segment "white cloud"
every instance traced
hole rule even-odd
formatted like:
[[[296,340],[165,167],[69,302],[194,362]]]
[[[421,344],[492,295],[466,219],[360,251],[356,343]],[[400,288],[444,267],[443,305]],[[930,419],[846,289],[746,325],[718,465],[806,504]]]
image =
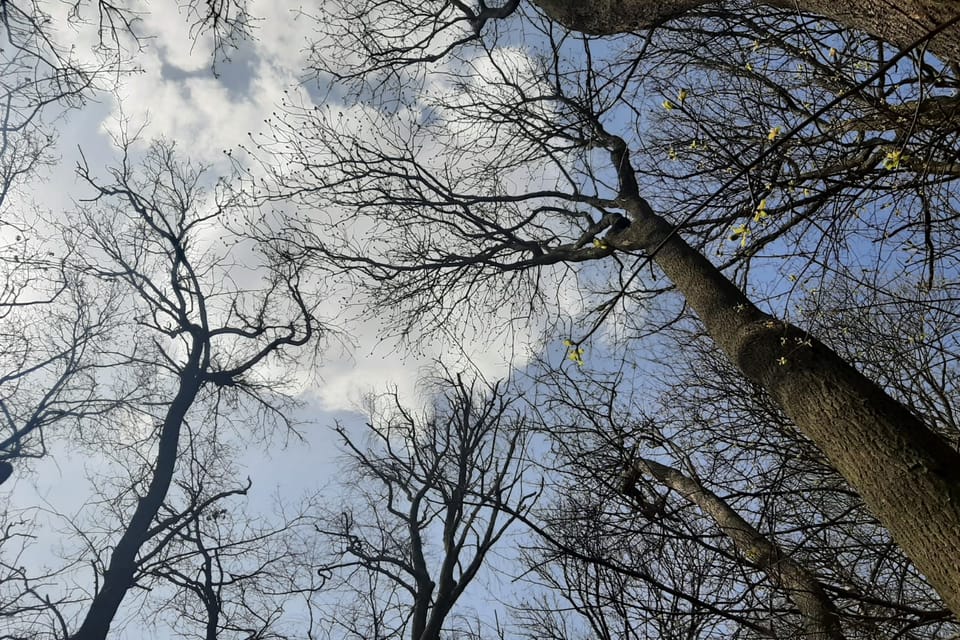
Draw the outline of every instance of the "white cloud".
[[[234,58],[250,73],[239,89],[225,65],[219,78],[211,73],[212,40],[206,36],[195,42],[191,39],[186,16],[173,4],[143,2],[141,32],[153,35],[136,59],[143,72],[121,77],[113,101],[72,117],[73,129],[65,133],[62,151],[65,158],[74,158],[76,145],[84,149],[94,169],[115,164],[115,151],[108,149],[106,133],[116,130],[120,118],[126,118],[133,130],[142,124],[144,141],[161,137],[177,142],[179,152],[196,161],[214,165],[213,175],[227,170],[224,154],[268,128],[264,121],[278,106],[286,89],[308,101],[307,92],[297,88],[307,42],[318,35],[312,22],[299,16],[286,5],[258,0],[251,5],[251,14],[264,19],[255,23],[255,40],[243,43]],[[366,394],[396,385],[403,401],[418,404],[423,402],[415,380],[440,359],[452,367],[476,368],[491,380],[508,374],[511,368],[525,364],[542,331],[542,319],[516,320],[507,304],[483,326],[514,326],[511,335],[491,335],[484,330],[467,328],[462,336],[421,343],[416,355],[383,338],[396,332],[379,328],[374,320],[351,322],[350,331],[357,348],[354,353],[329,353],[318,375],[308,371],[293,373],[300,390],[319,399],[328,410],[356,410]],[[500,51],[492,62],[481,55],[467,65],[475,71],[470,81],[476,89],[505,69],[508,74],[525,75],[534,63],[521,48]],[[344,106],[328,101],[319,107],[332,116],[343,111],[345,131],[374,143],[381,132],[378,113],[368,105]],[[428,77],[422,93],[454,101],[458,90],[439,74]],[[428,116],[423,103],[415,103],[390,121],[401,137],[403,128]],[[572,286],[561,289],[558,307],[577,314],[582,306]],[[521,188],[529,185],[532,178],[547,185],[556,177],[548,171],[536,176],[526,174],[508,177]],[[425,141],[421,158],[443,160],[441,140]],[[476,168],[491,160],[485,153],[474,153],[462,159]],[[55,195],[54,209],[65,210],[73,187]],[[57,183],[65,184],[72,169],[71,159],[57,169]],[[471,132],[457,130],[457,120],[449,120],[448,131],[470,136]],[[205,230],[205,243],[217,239],[216,229]],[[342,309],[331,303],[326,312],[335,317]],[[95,33],[84,32],[85,43],[92,44]],[[366,230],[360,225],[353,232],[361,236]]]

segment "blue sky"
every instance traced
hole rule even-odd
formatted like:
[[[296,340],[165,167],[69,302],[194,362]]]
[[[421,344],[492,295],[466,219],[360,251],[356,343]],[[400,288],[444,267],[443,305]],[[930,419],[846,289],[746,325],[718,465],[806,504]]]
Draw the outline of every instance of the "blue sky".
[[[128,131],[140,131],[141,151],[153,139],[171,140],[185,157],[210,166],[210,176],[230,174],[232,154],[268,132],[270,115],[285,100],[310,105],[332,116],[344,111],[346,121],[363,122],[381,115],[365,104],[340,104],[338,90],[328,91],[302,76],[307,46],[319,36],[312,20],[299,19],[285,4],[255,0],[249,11],[259,18],[253,38],[212,67],[211,38],[191,39],[176,3],[145,3],[141,33],[151,36],[133,61],[139,69],[110,81],[85,108],[68,112],[57,121],[59,161],[6,206],[27,210],[35,205],[55,219],[66,218],[91,191],[77,180],[74,170],[81,151],[95,174],[117,161],[110,139],[124,125]],[[362,433],[364,399],[368,394],[395,388],[403,403],[421,409],[429,402],[417,380],[434,371],[439,360],[454,368],[469,365],[491,381],[531,364],[538,354],[568,367],[574,387],[582,374],[602,371],[620,360],[603,358],[612,336],[624,341],[645,329],[646,309],[632,298],[617,308],[586,349],[584,372],[565,359],[564,338],[578,339],[579,334],[551,336],[542,344],[542,318],[514,323],[516,332],[500,335],[483,331],[487,318],[460,318],[471,329],[462,335],[415,337],[415,348],[397,341],[383,318],[370,315],[362,294],[332,281],[326,312],[344,329],[344,338],[325,347],[318,367],[295,370],[293,392],[302,404],[293,415],[302,437],[260,439],[239,452],[236,478],[254,481],[246,503],[251,514],[271,514],[282,496],[295,500],[324,491],[336,501],[342,474],[338,445],[331,427],[338,421],[354,433]],[[96,518],[93,488],[84,476],[109,473],[110,464],[87,449],[58,441],[49,457],[19,471],[3,488],[15,507],[41,509],[29,512],[40,525],[39,537],[23,560],[38,565],[55,560],[63,540],[68,539],[70,517]],[[662,99],[676,100],[684,78],[669,77],[637,89],[639,104],[621,104],[605,124],[623,127],[638,150],[637,163],[661,164],[674,161],[666,149],[674,132],[669,123],[691,123],[702,98],[691,83],[686,109],[660,107]],[[612,260],[559,277],[552,306],[560,331],[585,331],[573,320],[603,300],[593,289],[611,292],[617,287],[616,266]],[[774,310],[798,304],[789,265],[776,255],[756,271]],[[600,193],[607,195],[612,183],[604,150],[585,154],[576,174],[587,183],[597,166]],[[507,33],[494,57],[506,67],[534,70],[528,51]],[[399,127],[443,118],[438,112],[413,101],[400,105]],[[757,120],[745,135],[750,151],[763,149],[774,121]],[[448,75],[425,78],[421,91],[456,100]],[[670,209],[671,193],[658,194],[659,183],[642,187],[656,206],[679,220],[687,211]],[[472,63],[477,79],[491,70],[491,62],[479,53],[479,60],[449,62],[454,78]],[[64,29],[61,36],[77,43],[81,54],[94,43],[95,32]],[[741,243],[721,230],[711,242],[729,256]],[[621,390],[626,396],[647,385],[639,373]],[[92,589],[91,572],[77,569],[76,586]],[[568,42],[571,67],[576,67],[583,50],[572,40]],[[737,55],[752,60],[766,54],[748,44]],[[354,131],[375,146],[376,125]],[[702,193],[714,192],[719,182],[711,175],[699,186]],[[461,133],[469,141],[481,125],[460,123]],[[134,619],[123,637],[146,637]],[[484,154],[464,152],[462,162],[484,163]],[[132,597],[120,618],[135,614],[140,602]],[[676,153],[692,157],[697,147],[686,142]],[[516,189],[527,189],[529,175],[517,173]],[[424,157],[436,150],[437,140],[426,140]],[[558,177],[545,170],[539,177],[545,184]],[[750,211],[752,193],[742,193],[743,205]],[[218,230],[208,229],[211,246]],[[635,355],[645,348],[658,357],[648,341]],[[604,55],[604,45],[597,45],[594,54]],[[170,636],[160,627],[157,638]]]

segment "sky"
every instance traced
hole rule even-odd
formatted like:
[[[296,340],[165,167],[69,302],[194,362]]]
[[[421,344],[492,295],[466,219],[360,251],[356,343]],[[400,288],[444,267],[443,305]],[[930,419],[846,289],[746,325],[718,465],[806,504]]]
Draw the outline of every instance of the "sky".
[[[91,190],[77,179],[75,168],[82,156],[96,175],[118,160],[110,139],[122,130],[138,132],[141,151],[152,139],[170,140],[187,159],[209,166],[209,176],[228,175],[234,160],[269,130],[269,120],[284,100],[315,104],[319,111],[363,121],[369,106],[339,103],[340,90],[319,86],[302,72],[311,43],[320,38],[314,21],[301,16],[286,3],[250,0],[250,13],[258,18],[252,39],[240,43],[227,60],[215,59],[209,34],[193,39],[181,3],[141,1],[139,31],[144,37],[128,72],[106,82],[84,108],[67,111],[56,120],[58,162],[41,173],[12,206],[28,211],[36,206],[54,219],[67,219]],[[478,327],[456,336],[431,335],[412,346],[381,334],[385,320],[358,303],[356,294],[334,283],[324,314],[335,317],[345,336],[325,347],[317,369],[297,371],[294,393],[301,404],[291,416],[303,437],[275,438],[268,443],[259,441],[238,453],[237,478],[250,477],[253,482],[246,508],[251,515],[271,514],[279,504],[324,491],[334,504],[341,496],[337,481],[348,481],[333,426],[340,423],[352,434],[362,434],[366,396],[395,389],[402,403],[423,411],[430,403],[420,379],[432,373],[440,360],[454,370],[467,367],[491,381],[521,370],[543,354],[555,363],[565,363],[574,380],[579,369],[565,359],[564,334],[545,344],[541,337],[544,326],[537,317],[512,334],[492,335]],[[56,555],[62,544],[78,544],[70,520],[97,524],[93,519],[102,514],[91,501],[95,494],[86,478],[104,473],[105,459],[64,441],[53,443],[50,456],[21,470],[2,487],[15,507],[31,507],[39,525],[37,542],[21,559],[26,565],[39,566]],[[554,310],[565,312],[568,324],[591,304],[588,270],[558,284]],[[602,342],[620,326],[641,327],[645,310],[618,306],[614,313],[631,314],[631,324],[611,316],[585,357],[595,371],[603,371]],[[524,69],[531,62],[523,45],[499,47],[490,59],[480,58],[473,67],[478,78],[492,71],[492,59],[506,68]],[[676,110],[659,107],[664,97],[679,101],[676,86],[664,86],[662,95],[643,95],[646,104],[635,128],[645,133],[649,112],[660,118],[680,118]],[[421,91],[456,98],[449,77],[462,79],[461,70],[471,66],[462,62],[447,78],[436,74],[426,79]],[[61,41],[76,43],[78,56],[93,48],[97,35],[94,29],[62,27]],[[399,106],[408,123],[434,117],[418,102]],[[791,288],[793,279],[782,273],[771,297]],[[77,571],[76,583],[91,589],[92,571]],[[591,272],[599,284],[610,281],[610,273],[603,266]],[[218,230],[211,228],[204,239],[211,252],[217,247]],[[122,637],[149,637],[134,621]],[[131,596],[120,618],[135,614],[138,600]],[[477,124],[453,132],[473,141]],[[720,247],[735,251],[739,241],[721,236]],[[518,188],[532,188],[529,175],[517,176]],[[362,134],[375,145],[376,126],[368,126]],[[500,326],[496,318],[483,318],[473,326]],[[766,124],[755,133],[761,146],[768,137]],[[462,160],[484,163],[483,154],[475,153]],[[664,149],[653,149],[660,161],[671,159]],[[165,640],[170,634],[162,628],[150,633]],[[68,5],[51,2],[51,8],[66,12]],[[745,56],[766,55],[747,46]],[[546,174],[539,177],[548,185],[555,176]],[[495,591],[499,585],[491,578],[489,588]],[[695,104],[699,97],[693,92],[688,101]],[[431,148],[423,150],[428,163]]]
[[[31,189],[25,190],[41,209],[65,216],[91,191],[75,175],[81,152],[95,173],[103,175],[103,168],[116,163],[117,155],[110,138],[125,121],[129,130],[139,130],[143,147],[151,140],[161,138],[174,142],[187,158],[210,166],[210,175],[228,175],[231,163],[224,152],[234,149],[264,128],[264,116],[272,111],[286,89],[297,86],[302,53],[312,28],[281,6],[286,3],[255,2],[252,13],[265,17],[257,26],[256,39],[242,43],[242,49],[232,52],[232,61],[217,63],[217,75],[212,71],[212,40],[205,36],[193,42],[178,3],[153,3],[145,5],[139,32],[150,35],[134,62],[140,71],[117,77],[114,85],[103,88],[83,109],[67,111],[56,123],[59,138],[56,153],[60,161],[39,177]],[[339,419],[358,420],[363,395],[391,384],[400,386],[411,401],[416,397],[414,378],[408,374],[424,364],[407,359],[401,351],[379,343],[369,329],[355,333],[356,349],[332,349],[319,377],[302,386],[300,399],[307,403],[299,419],[313,425],[304,431],[311,439],[276,454],[284,456],[273,484],[306,480],[318,456],[329,460],[330,436],[327,428]],[[63,37],[77,39],[80,55],[92,44],[93,30],[65,31]],[[58,466],[61,477],[73,477],[68,457],[42,463]],[[46,497],[68,504],[76,498],[69,492],[58,491]],[[275,487],[262,487],[268,494]]]
[[[307,46],[316,39],[315,26],[282,3],[252,1],[249,13],[262,19],[255,23],[255,39],[242,42],[239,48],[229,52],[231,60],[218,60],[213,74],[211,37],[207,36],[192,41],[182,13],[175,4],[150,3],[142,15],[141,33],[152,35],[134,61],[140,71],[119,77],[112,90],[100,91],[85,109],[67,112],[59,124],[58,163],[43,180],[57,189],[35,188],[32,195],[50,211],[69,211],[75,200],[89,194],[73,172],[82,152],[93,170],[117,162],[110,139],[122,122],[144,142],[160,138],[172,141],[187,158],[210,167],[210,175],[227,175],[231,169],[228,155],[268,129],[265,121],[283,100],[285,92],[297,93],[306,99],[317,95],[316,82],[302,78]],[[414,402],[417,397],[416,379],[438,359],[462,359],[465,354],[481,372],[494,379],[505,375],[517,357],[521,365],[528,354],[524,346],[530,335],[519,335],[517,345],[479,345],[468,354],[451,353],[449,345],[425,343],[415,355],[394,340],[382,340],[376,319],[350,318],[348,334],[354,343],[347,348],[332,349],[326,356],[317,382],[302,392],[320,409],[331,412],[356,410],[367,392],[397,386],[402,397]],[[345,109],[328,98],[320,106],[332,112]],[[92,33],[73,34],[90,38]]]
[[[230,52],[231,60],[218,60],[214,74],[211,37],[191,38],[179,3],[142,3],[140,33],[149,35],[134,60],[137,70],[107,83],[83,108],[66,111],[56,121],[58,162],[38,175],[13,206],[37,207],[55,218],[68,216],[90,192],[74,173],[81,154],[96,175],[118,160],[110,139],[122,129],[137,131],[143,148],[153,139],[171,140],[190,160],[210,166],[210,175],[229,174],[231,152],[266,130],[266,120],[288,91],[308,99],[320,94],[302,75],[307,47],[317,37],[313,23],[300,17],[283,2],[251,1],[250,13],[263,19],[256,23],[255,36]],[[525,365],[538,347],[534,339],[538,326],[502,339],[468,335],[459,337],[462,349],[453,348],[449,340],[424,341],[413,354],[406,345],[380,335],[378,319],[343,311],[348,340],[325,351],[319,370],[301,376],[297,399],[303,403],[294,416],[304,437],[267,450],[255,446],[241,456],[240,465],[255,481],[248,500],[250,512],[270,512],[280,491],[289,496],[331,490],[341,458],[331,426],[340,422],[355,430],[364,422],[363,405],[366,395],[394,389],[404,403],[420,409],[429,403],[417,380],[435,369],[437,362],[474,369],[488,380],[496,380]],[[21,472],[2,488],[10,491],[13,507],[37,507],[38,541],[22,559],[25,564],[42,563],[56,552],[70,524],[57,513],[76,518],[84,511],[91,487],[80,478],[98,470],[98,460],[67,445],[53,444],[49,457],[32,463],[28,472]],[[64,41],[76,42],[79,56],[95,44],[95,30],[66,27],[60,32]],[[345,108],[327,98],[321,107],[332,111]],[[518,48],[505,55],[515,55],[522,64],[523,51]],[[557,357],[564,358],[558,339]],[[575,300],[563,303],[573,309]]]

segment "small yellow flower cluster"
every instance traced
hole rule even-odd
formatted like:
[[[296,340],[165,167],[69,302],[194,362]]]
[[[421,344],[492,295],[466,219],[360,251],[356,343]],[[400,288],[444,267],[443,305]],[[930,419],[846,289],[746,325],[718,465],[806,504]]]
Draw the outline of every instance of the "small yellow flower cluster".
[[[909,156],[903,154],[902,150],[895,150],[886,154],[884,162],[884,168],[888,170],[894,170],[900,167],[901,163],[909,159]]]
[[[729,238],[732,242],[739,240],[741,248],[745,248],[747,243],[747,237],[751,234],[751,230],[745,223],[732,227]],[[760,223],[770,216],[767,210],[767,201],[765,198],[760,200],[755,209],[754,214],[752,219],[754,223]],[[767,185],[768,189],[771,186]]]
[[[753,222],[758,223],[768,217],[767,208],[767,203],[766,199],[761,199],[756,209],[753,218]]]
[[[583,353],[586,351],[581,347],[577,346],[575,343],[568,339],[563,341],[563,344],[568,350],[567,358],[576,363],[580,367],[584,366]]]
[[[768,133],[767,138],[768,141],[775,141],[780,134],[783,129],[779,126],[771,127]]]
[[[735,227],[731,231],[730,240],[733,241],[739,239],[741,248],[746,247],[747,237],[752,232],[744,223]]]
[[[759,545],[752,544],[745,549],[743,553],[747,560],[753,563],[758,563],[762,561],[764,557],[763,551]]]
[[[681,88],[678,92],[677,97],[677,101],[681,107],[682,107],[689,94],[687,89]],[[677,105],[676,103],[669,99],[665,99],[661,104],[664,109],[669,111],[675,109]]]

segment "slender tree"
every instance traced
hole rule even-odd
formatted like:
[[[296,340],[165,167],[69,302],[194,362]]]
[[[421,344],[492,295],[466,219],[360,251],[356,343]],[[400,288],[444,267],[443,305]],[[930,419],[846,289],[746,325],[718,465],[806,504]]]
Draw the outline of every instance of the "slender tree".
[[[541,487],[526,475],[526,434],[522,417],[500,385],[487,386],[459,375],[437,380],[434,403],[426,415],[415,415],[391,395],[365,430],[369,445],[343,428],[339,429],[356,477],[353,494],[339,510],[330,510],[320,531],[327,539],[329,557],[317,569],[327,580],[327,588],[346,593],[348,600],[338,603],[326,620],[333,635],[348,638],[438,640],[462,626],[456,619],[456,606],[472,582],[493,562],[492,554],[531,507]]]
[[[229,447],[207,429],[185,434],[188,441],[179,464],[190,471],[179,475],[161,511],[156,536],[141,550],[135,583],[144,590],[171,595],[144,599],[143,620],[162,619],[176,632],[215,640],[231,633],[266,638],[273,634],[301,634],[302,626],[283,619],[284,610],[297,600],[310,601],[321,582],[313,569],[315,538],[309,502],[295,507],[291,499],[278,499],[272,518],[251,513],[245,502],[253,481],[248,478],[244,484],[230,484],[237,474],[228,467]],[[257,477],[262,484],[270,481],[269,476]]]
[[[626,628],[639,637],[657,634],[709,637],[720,629],[726,637],[795,637],[813,634],[865,638],[903,634],[926,638],[950,635],[955,626],[952,616],[850,489],[808,441],[798,436],[773,403],[740,375],[704,338],[689,334],[675,325],[658,336],[674,335],[686,345],[688,361],[670,364],[650,353],[651,362],[624,366],[619,374],[585,376],[568,370],[550,370],[537,404],[557,457],[543,459],[556,486],[536,528],[544,533],[543,542],[529,560],[538,577],[573,605],[579,616],[618,635]],[[523,619],[536,621],[535,628],[573,621],[562,606],[545,600],[520,608]],[[660,399],[651,405],[651,388],[662,388]],[[547,607],[540,616],[530,608]],[[659,624],[669,619],[672,632]]]
[[[125,595],[135,584],[145,544],[165,534],[163,507],[175,475],[185,427],[207,397],[225,392],[240,394],[273,413],[269,393],[256,380],[256,369],[312,341],[319,328],[310,302],[304,297],[295,265],[281,260],[264,246],[245,247],[259,258],[263,271],[252,285],[238,290],[223,289],[225,244],[204,246],[201,234],[207,229],[223,235],[222,223],[238,204],[219,193],[207,200],[202,189],[202,171],[179,161],[171,145],[158,143],[149,148],[140,166],[134,164],[131,142],[122,141],[123,163],[111,171],[108,181],[97,178],[85,164],[78,171],[95,193],[81,214],[81,223],[71,228],[82,251],[78,251],[76,269],[92,278],[124,286],[139,332],[129,346],[128,362],[170,383],[157,388],[156,410],[141,406],[127,416],[150,422],[155,457],[145,461],[147,472],[128,508],[96,593],[82,623],[71,637],[85,640],[105,637]]]
[[[643,496],[636,487],[638,474],[649,474],[671,489],[678,492],[712,518],[724,533],[730,537],[741,554],[768,574],[775,583],[785,589],[804,617],[805,637],[838,640],[844,637],[836,608],[820,581],[807,569],[787,556],[783,550],[770,541],[744,519],[721,498],[706,488],[695,478],[687,476],[675,469],[654,460],[639,458],[624,479],[623,490],[643,501]]]

